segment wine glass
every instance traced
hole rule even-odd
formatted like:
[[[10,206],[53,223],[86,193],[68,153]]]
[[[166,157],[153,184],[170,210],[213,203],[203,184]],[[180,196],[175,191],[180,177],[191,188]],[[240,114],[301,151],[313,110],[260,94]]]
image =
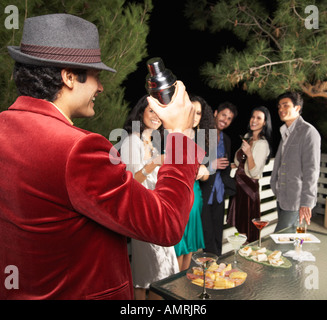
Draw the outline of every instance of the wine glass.
[[[269,221],[267,220],[263,220],[260,218],[256,218],[252,219],[252,221],[253,223],[259,231],[259,249],[261,246],[261,230],[269,224]]]
[[[203,271],[203,289],[202,293],[198,296],[201,299],[208,299],[211,297],[210,296],[206,291],[205,283],[206,273],[207,270],[213,262],[217,261],[218,257],[217,255],[211,253],[205,252],[201,252],[197,253],[193,253],[192,258],[196,264],[200,265]]]
[[[240,150],[242,154],[242,160],[244,163],[247,157],[241,148]],[[244,136],[240,135],[241,140],[243,141],[243,140],[247,142],[249,141],[249,138],[245,138]]]
[[[236,267],[237,263],[237,253],[241,246],[242,245],[246,242],[247,238],[247,236],[242,234],[236,233],[232,235],[229,235],[227,238],[228,241],[232,246],[234,250],[234,264]]]

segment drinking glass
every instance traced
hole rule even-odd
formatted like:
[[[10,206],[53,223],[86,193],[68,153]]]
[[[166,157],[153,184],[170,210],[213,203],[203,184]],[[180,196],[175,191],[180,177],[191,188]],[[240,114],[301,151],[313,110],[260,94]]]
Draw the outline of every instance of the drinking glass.
[[[229,235],[227,238],[228,242],[231,243],[232,246],[234,250],[234,264],[236,267],[237,263],[237,253],[241,246],[242,245],[246,242],[247,238],[247,236],[246,235],[235,233],[237,234]]]
[[[247,157],[241,148],[240,150],[242,154],[242,161],[245,162]],[[244,136],[240,135],[241,140],[243,141],[243,140],[247,142],[249,141],[249,138],[245,138]]]
[[[306,233],[307,225],[305,220],[304,217],[302,221],[300,224],[300,220],[298,217],[296,228],[296,233]]]
[[[217,261],[218,257],[217,255],[211,253],[205,252],[200,252],[192,255],[193,260],[196,264],[200,265],[203,271],[203,289],[202,293],[198,296],[201,299],[209,299],[211,295],[207,293],[206,290],[205,284],[206,272],[210,266],[213,262]]]
[[[252,221],[253,223],[259,231],[259,249],[261,246],[261,230],[269,224],[269,221],[267,220],[263,220],[260,218],[256,218],[252,219]]]

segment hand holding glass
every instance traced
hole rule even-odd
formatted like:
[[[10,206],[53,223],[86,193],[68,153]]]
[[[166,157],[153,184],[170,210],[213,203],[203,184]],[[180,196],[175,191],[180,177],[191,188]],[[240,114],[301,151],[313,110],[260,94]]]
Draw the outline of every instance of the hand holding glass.
[[[300,224],[300,219],[298,219],[296,227],[296,233],[306,233],[307,225],[306,221],[305,220],[304,218]]]
[[[242,159],[244,163],[247,157],[245,153],[244,153],[242,149],[241,148],[242,155]],[[241,140],[243,141],[244,140],[246,142],[248,142],[249,139],[244,137],[245,136],[240,135]]]

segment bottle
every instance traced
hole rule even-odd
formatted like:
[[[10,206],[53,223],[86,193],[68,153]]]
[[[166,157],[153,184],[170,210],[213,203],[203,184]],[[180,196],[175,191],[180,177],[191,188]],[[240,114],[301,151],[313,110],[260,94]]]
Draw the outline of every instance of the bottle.
[[[174,74],[170,70],[165,68],[164,64],[161,58],[157,57],[147,60],[147,66],[149,73],[146,78],[146,88],[149,94],[154,98],[158,100],[160,104],[166,105],[170,103],[175,91],[176,78]]]

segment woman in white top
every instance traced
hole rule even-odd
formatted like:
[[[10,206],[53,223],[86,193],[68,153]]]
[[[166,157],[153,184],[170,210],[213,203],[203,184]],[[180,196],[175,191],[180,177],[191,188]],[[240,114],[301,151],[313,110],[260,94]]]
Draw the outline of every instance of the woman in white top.
[[[270,141],[272,132],[272,127],[270,114],[268,109],[264,107],[253,108],[248,128],[248,133],[243,137],[241,147],[235,154],[234,162],[237,168],[235,176],[237,190],[236,195],[231,198],[229,203],[227,223],[236,227],[239,233],[246,234],[249,242],[257,240],[259,236],[258,230],[251,221],[254,218],[258,218],[261,216],[260,207],[259,185],[258,180],[261,178],[264,167],[269,162],[271,154],[271,145]]]
[[[126,169],[132,172],[135,179],[147,188],[153,190],[156,184],[158,171],[163,162],[164,156],[160,154],[163,132],[162,123],[156,114],[148,105],[146,98],[148,96],[143,96],[132,110],[127,119],[123,129],[127,131],[128,135],[123,141],[121,148],[121,158],[126,164]],[[157,281],[176,273],[180,271],[174,247],[164,247],[142,241],[131,239],[131,262],[134,290],[136,300],[146,300],[146,292],[152,282]],[[148,299],[159,299],[161,297],[150,291],[148,295]]]

